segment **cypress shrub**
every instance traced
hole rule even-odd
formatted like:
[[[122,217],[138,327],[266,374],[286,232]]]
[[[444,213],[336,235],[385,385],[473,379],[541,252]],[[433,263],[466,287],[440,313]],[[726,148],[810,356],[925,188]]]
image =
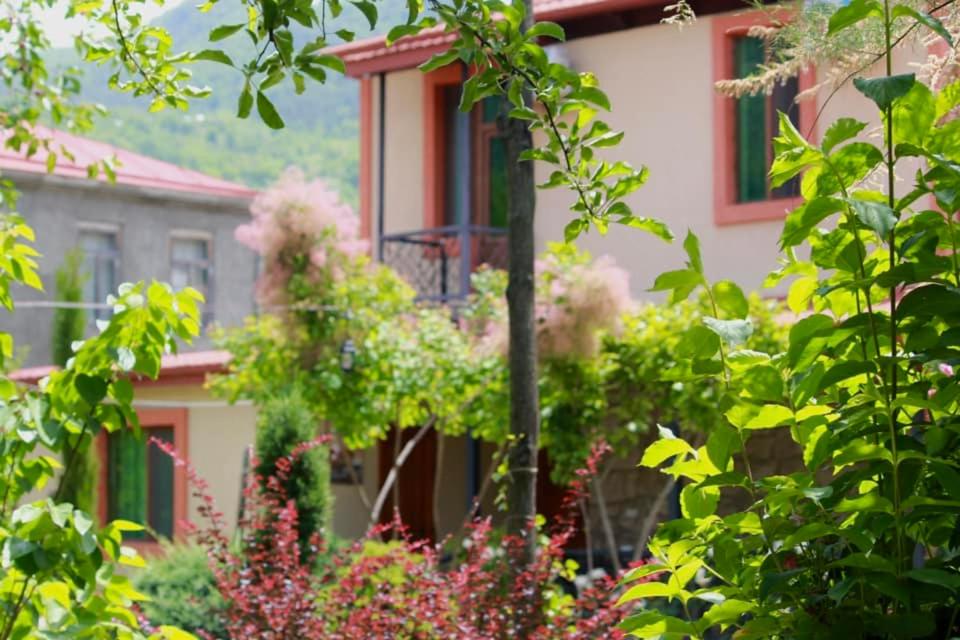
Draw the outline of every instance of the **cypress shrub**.
[[[299,388],[293,386],[288,393],[278,395],[266,401],[259,411],[255,450],[258,464],[255,471],[261,477],[270,477],[276,475],[276,463],[280,458],[290,455],[294,448],[317,437],[316,420],[307,401]],[[298,536],[302,545],[306,545],[313,534],[330,528],[332,516],[333,498],[330,483],[330,454],[328,446],[320,446],[312,449],[296,457],[283,484],[287,497],[295,502],[298,513]]]

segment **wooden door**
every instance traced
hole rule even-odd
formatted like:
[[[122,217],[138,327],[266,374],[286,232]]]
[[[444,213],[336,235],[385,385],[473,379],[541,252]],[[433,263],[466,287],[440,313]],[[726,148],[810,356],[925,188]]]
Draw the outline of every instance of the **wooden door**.
[[[434,540],[436,532],[433,520],[433,502],[436,466],[436,453],[437,443],[435,431],[430,430],[414,448],[399,471],[397,481],[399,493],[399,511],[401,519],[413,538]],[[393,429],[387,439],[380,443],[379,452],[379,485],[382,487],[394,463],[395,441],[397,430]],[[394,502],[394,492],[391,491],[381,512],[380,521],[387,524],[392,521],[395,507]],[[402,429],[399,450],[417,434],[417,428]]]

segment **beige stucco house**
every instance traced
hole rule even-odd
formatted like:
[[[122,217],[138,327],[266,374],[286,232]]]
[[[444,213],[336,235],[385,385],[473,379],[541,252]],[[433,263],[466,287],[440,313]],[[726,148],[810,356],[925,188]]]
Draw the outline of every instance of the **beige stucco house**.
[[[659,217],[681,238],[688,227],[700,236],[704,261],[712,279],[731,279],[747,290],[759,290],[767,273],[777,268],[778,240],[785,215],[799,203],[797,182],[772,190],[767,179],[778,110],[786,112],[799,130],[813,140],[840,115],[876,122],[873,104],[850,87],[798,102],[794,98],[823,79],[822,72],[810,68],[768,95],[735,99],[717,94],[715,81],[747,75],[769,57],[768,47],[748,29],[790,17],[789,10],[773,7],[757,11],[742,0],[713,0],[695,3],[699,19],[682,29],[662,23],[665,0],[533,0],[537,19],[561,24],[567,41],[546,46],[549,56],[580,71],[594,72],[614,107],[604,120],[627,135],[607,157],[649,167],[650,181],[628,199],[637,215]],[[361,105],[360,212],[364,233],[371,238],[378,258],[408,278],[425,299],[455,302],[469,291],[468,272],[483,262],[505,266],[506,168],[496,123],[498,104],[488,99],[468,114],[458,113],[459,92],[467,71],[458,62],[424,74],[417,66],[449,47],[454,37],[435,28],[387,46],[381,37],[336,47],[349,75],[358,79]],[[613,226],[605,237],[594,231],[577,241],[595,255],[609,254],[630,273],[634,295],[645,297],[657,274],[683,265],[684,255],[679,243],[667,244],[638,230]],[[625,463],[623,470],[610,476],[607,490],[618,539],[634,540],[662,484]],[[563,239],[563,229],[570,218],[571,193],[558,189],[538,192],[535,230],[538,247]],[[465,443],[465,463],[449,474],[449,485],[475,487],[481,458]],[[927,51],[905,51],[896,61],[898,72],[927,57]],[[779,467],[775,442],[766,451],[771,472]],[[544,182],[551,168],[540,163],[536,181]],[[433,504],[424,496],[421,513]]]

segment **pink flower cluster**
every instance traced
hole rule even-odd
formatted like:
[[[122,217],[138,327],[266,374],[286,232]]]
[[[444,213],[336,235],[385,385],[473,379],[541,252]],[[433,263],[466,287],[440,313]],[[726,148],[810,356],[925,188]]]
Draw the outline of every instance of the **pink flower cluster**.
[[[549,254],[546,258],[536,261],[537,276],[542,285],[538,288],[537,315],[538,345],[541,358],[592,357],[598,352],[601,332],[618,332],[622,315],[632,304],[628,273],[617,265],[611,257],[605,255],[591,263],[566,265]]]
[[[320,285],[329,277],[338,278],[342,273],[342,262],[364,253],[369,244],[359,237],[359,220],[350,207],[340,202],[338,195],[319,180],[307,181],[299,168],[288,168],[274,185],[257,196],[251,206],[252,221],[237,228],[234,235],[240,243],[256,251],[262,258],[262,274],[258,283],[258,297],[261,303],[281,305],[288,303],[289,284],[293,275],[302,275],[310,281]]]

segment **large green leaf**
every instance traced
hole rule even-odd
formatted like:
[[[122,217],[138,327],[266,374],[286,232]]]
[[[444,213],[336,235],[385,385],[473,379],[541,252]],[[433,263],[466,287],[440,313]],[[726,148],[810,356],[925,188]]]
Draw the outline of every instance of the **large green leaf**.
[[[885,204],[853,198],[846,200],[853,210],[860,222],[877,233],[880,237],[885,238],[896,225],[897,219],[893,211]]]
[[[883,17],[883,6],[876,0],[853,0],[848,4],[840,8],[830,17],[827,36],[832,36],[847,28],[855,25],[870,17]]]
[[[753,334],[753,324],[749,319],[731,320],[722,320],[707,316],[703,318],[704,324],[711,330],[715,332],[725,343],[731,346],[737,346],[742,344]]]
[[[821,147],[824,153],[829,153],[836,146],[858,135],[867,125],[867,123],[851,118],[840,118],[831,125],[823,136]]]
[[[726,315],[735,318],[742,319],[747,317],[749,310],[749,305],[746,297],[740,287],[735,283],[729,280],[722,280],[715,283],[712,288],[713,297],[720,311]]]
[[[906,95],[916,83],[915,73],[873,78],[854,78],[854,86],[864,95],[872,100],[882,110],[888,109],[894,101]]]

